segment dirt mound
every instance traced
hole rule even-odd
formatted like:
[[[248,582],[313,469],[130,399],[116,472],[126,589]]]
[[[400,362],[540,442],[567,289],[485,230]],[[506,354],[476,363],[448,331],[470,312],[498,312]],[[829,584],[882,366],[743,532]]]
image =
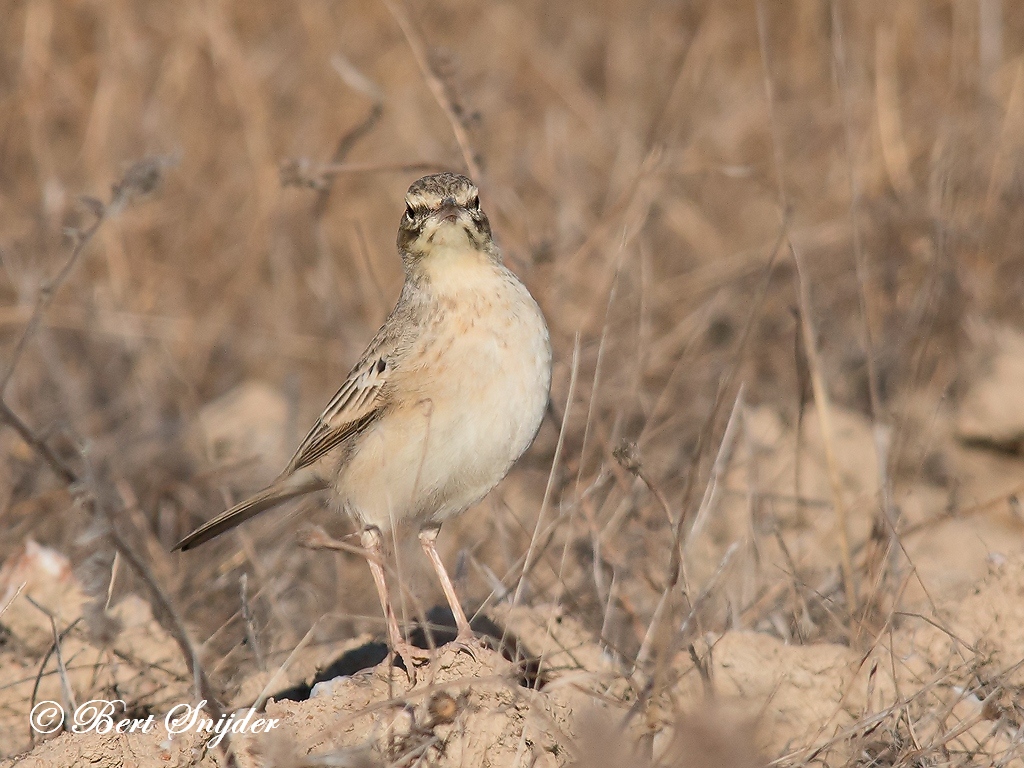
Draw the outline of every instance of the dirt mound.
[[[641,765],[686,764],[680,745],[697,728],[720,728],[731,722],[751,738],[746,747],[734,742],[737,765],[754,765],[755,753],[785,755],[795,764],[819,755],[848,761],[864,748],[897,755],[909,749],[906,714],[912,712],[917,750],[980,754],[995,760],[1016,756],[1016,730],[1024,688],[1023,555],[998,564],[969,598],[940,606],[938,616],[949,617],[947,628],[910,616],[864,651],[837,644],[788,645],[777,638],[753,631],[727,631],[673,660],[677,682],[644,706],[645,717],[629,716],[644,699],[645,676],[627,672],[585,629],[555,606],[505,612],[521,649],[533,644],[539,676],[524,678],[524,665],[485,647],[444,646],[410,680],[403,669],[385,662],[318,683],[298,700],[269,700],[250,722],[274,722],[269,731],[232,735],[230,745],[241,766],[298,765],[321,759],[353,765],[405,764],[420,759],[435,766],[579,765],[608,734]],[[37,745],[18,765],[75,766],[91,760],[111,765],[131,753],[134,765],[224,764],[215,734],[181,729],[169,734],[164,717],[172,706],[194,700],[181,675],[150,683],[161,690],[157,700],[139,679],[174,665],[174,644],[150,623],[145,629],[147,645],[164,653],[134,651],[137,668],[128,676],[122,661],[116,690],[135,705],[129,717],[155,716],[147,733],[64,733]],[[252,679],[247,690],[280,691],[288,676],[301,677],[299,662],[285,675]],[[8,705],[8,739],[26,733],[24,707]],[[74,670],[85,651],[69,638],[64,647]],[[38,693],[61,698],[54,680]],[[76,691],[88,688],[79,675],[68,676]],[[243,707],[233,714],[240,721],[249,710]],[[140,603],[125,606],[145,615]]]
[[[239,763],[679,768],[693,765],[876,768],[1019,765],[1024,741],[1020,636],[1024,546],[1024,16],[1005,3],[593,0],[423,3],[236,0],[184,3],[9,0],[0,27],[0,759],[38,764],[226,764],[211,735],[166,733],[167,712],[209,698],[207,713],[280,719],[279,727],[234,739]],[[500,652],[454,653],[438,585],[410,530],[388,542],[387,573],[403,630],[439,652],[413,686],[385,663],[381,613],[366,562],[353,548],[316,549],[307,523],[348,544],[353,524],[313,497],[265,514],[190,553],[169,553],[176,540],[274,478],[385,317],[403,285],[395,235],[410,182],[437,169],[472,174],[507,265],[523,279],[547,317],[554,354],[551,407],[533,446],[481,505],[446,523],[437,544],[461,597]],[[31,731],[30,711],[54,717],[101,698],[152,730],[113,734]]]

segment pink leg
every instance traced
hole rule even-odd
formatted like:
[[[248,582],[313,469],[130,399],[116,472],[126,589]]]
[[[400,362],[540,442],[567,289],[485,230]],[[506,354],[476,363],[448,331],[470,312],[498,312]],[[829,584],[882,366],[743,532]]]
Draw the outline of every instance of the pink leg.
[[[422,548],[434,567],[445,595],[453,614],[458,630],[457,641],[464,644],[474,639],[475,635],[455,592],[454,588],[436,548],[435,544],[440,528],[439,526],[432,526],[420,530],[419,537]]]
[[[371,571],[385,617],[389,644],[393,652],[399,654],[405,663],[406,669],[411,681],[416,677],[414,671],[416,663],[429,659],[429,654],[407,642],[401,633],[391,602],[382,564],[383,548],[381,530],[372,526],[364,529],[361,534],[361,543],[366,552],[367,561]]]

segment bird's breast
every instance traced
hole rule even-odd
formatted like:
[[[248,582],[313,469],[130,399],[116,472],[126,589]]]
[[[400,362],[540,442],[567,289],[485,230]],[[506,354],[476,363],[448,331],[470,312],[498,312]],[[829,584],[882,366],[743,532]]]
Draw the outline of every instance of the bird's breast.
[[[429,369],[422,378],[424,399],[430,402],[436,423],[431,437],[453,442],[452,451],[467,468],[480,464],[500,467],[500,478],[529,445],[535,435],[546,406],[549,391],[551,356],[547,328],[538,306],[522,284],[509,273],[501,271],[487,290],[477,290],[439,299],[433,333],[425,334],[423,364]]]
[[[442,520],[479,500],[499,482],[531,443],[539,427],[549,397],[551,354],[547,328],[539,308],[524,286],[505,268],[491,264],[489,274],[477,275],[474,283],[432,297],[414,342],[393,373],[391,407],[366,435],[345,473],[349,499],[363,519],[385,527],[388,520]]]

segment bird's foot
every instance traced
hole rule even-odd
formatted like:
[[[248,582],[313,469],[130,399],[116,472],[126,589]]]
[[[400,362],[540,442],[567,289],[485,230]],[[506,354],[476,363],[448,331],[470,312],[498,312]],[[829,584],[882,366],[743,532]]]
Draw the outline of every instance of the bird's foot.
[[[420,648],[410,643],[403,641],[393,645],[392,652],[397,656],[401,658],[407,675],[411,684],[415,685],[417,678],[416,670],[430,663],[433,658],[433,654],[430,650]]]
[[[450,645],[458,652],[464,652],[468,654],[475,663],[479,661],[478,653],[488,648],[488,643],[469,629],[459,632],[456,638]]]

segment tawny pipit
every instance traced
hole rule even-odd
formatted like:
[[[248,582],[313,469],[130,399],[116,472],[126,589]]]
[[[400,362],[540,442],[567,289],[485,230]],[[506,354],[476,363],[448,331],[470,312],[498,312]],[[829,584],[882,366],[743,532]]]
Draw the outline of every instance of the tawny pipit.
[[[437,573],[457,623],[459,640],[467,642],[473,634],[434,543],[442,522],[482,499],[505,475],[535,437],[548,401],[551,370],[549,334],[539,307],[522,283],[503,264],[473,183],[464,176],[446,173],[422,177],[409,188],[397,242],[406,277],[398,303],[280,476],[269,487],[204,524],[177,544],[176,549],[189,550],[278,503],[313,491],[329,490],[333,502],[363,525],[362,539],[387,623],[389,640],[394,650],[410,660],[414,655],[399,631],[381,565],[382,533],[400,525],[418,526],[421,544]]]

